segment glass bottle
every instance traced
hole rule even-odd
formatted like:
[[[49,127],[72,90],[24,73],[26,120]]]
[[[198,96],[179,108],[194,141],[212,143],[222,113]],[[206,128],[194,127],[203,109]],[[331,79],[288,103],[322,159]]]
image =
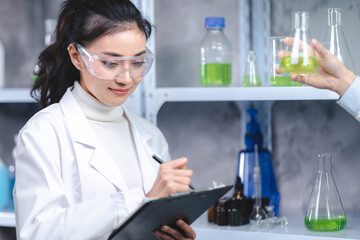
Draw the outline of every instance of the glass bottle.
[[[8,211],[13,212],[14,212],[14,207],[13,192],[15,181],[15,167],[14,165],[10,165],[8,168],[9,184],[9,198]]]
[[[347,226],[347,221],[340,197],[332,172],[331,160],[331,156],[328,152],[324,154],[318,154],[318,170],[316,179],[314,187],[311,194],[306,213],[305,220],[305,225],[309,230],[316,231],[324,232],[331,231],[338,231],[343,229]]]
[[[232,76],[232,57],[231,46],[223,31],[225,27],[225,19],[222,17],[207,17],[205,20],[205,25],[207,32],[200,46],[200,63],[199,68],[200,82],[202,86],[228,86],[231,84]]]
[[[260,86],[262,85],[261,78],[259,74],[256,62],[256,53],[253,51],[248,51],[247,54],[247,59],[245,71],[242,82],[242,86],[245,87],[255,87]]]
[[[295,12],[293,16],[293,30],[291,34],[290,33],[291,44],[286,46],[285,55],[281,60],[280,65],[280,72],[285,73],[311,74],[317,73],[318,69],[318,65],[313,48],[311,42],[311,38],[309,32],[309,12]]]
[[[352,60],[341,24],[341,8],[328,8],[328,27],[324,39],[323,44],[333,55],[337,57],[340,62],[344,64],[347,68],[353,72],[355,72],[355,69]]]

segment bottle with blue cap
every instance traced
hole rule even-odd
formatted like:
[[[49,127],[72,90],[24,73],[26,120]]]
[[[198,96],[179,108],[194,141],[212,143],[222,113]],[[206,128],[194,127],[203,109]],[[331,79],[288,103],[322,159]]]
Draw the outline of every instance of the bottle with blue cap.
[[[200,82],[202,86],[227,86],[231,85],[232,75],[232,52],[230,43],[223,31],[225,27],[225,19],[222,17],[207,17],[205,20],[205,27],[207,31],[206,35],[202,41],[200,47],[200,61],[199,68]]]
[[[274,206],[274,214],[278,216],[279,210],[280,195],[278,191],[270,153],[267,149],[263,147],[263,137],[259,123],[256,117],[258,113],[257,109],[253,108],[249,108],[247,112],[250,117],[250,121],[247,123],[246,128],[245,141],[246,149],[241,151],[240,150],[236,176],[240,176],[243,181],[244,188],[243,191],[244,195],[249,198],[255,198],[254,179],[255,155],[255,146],[257,146],[258,151],[258,163],[261,170],[260,172],[261,176],[261,194],[262,198],[269,198],[269,205]]]

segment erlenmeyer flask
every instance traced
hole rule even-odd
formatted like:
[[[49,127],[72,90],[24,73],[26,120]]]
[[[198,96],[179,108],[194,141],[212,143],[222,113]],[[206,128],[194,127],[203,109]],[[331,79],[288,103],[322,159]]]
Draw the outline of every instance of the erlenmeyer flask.
[[[248,51],[247,54],[247,61],[245,71],[242,82],[242,86],[247,87],[253,87],[260,86],[262,85],[261,78],[258,71],[256,61],[256,53],[253,51]]]
[[[293,16],[293,30],[290,35],[291,39],[291,44],[287,46],[285,52],[285,56],[281,59],[280,66],[280,71],[283,73],[313,74],[318,71],[318,65],[313,49],[311,42],[311,38],[309,32],[309,12],[295,12]]]
[[[328,26],[323,43],[326,48],[335,56],[337,57],[339,61],[343,63],[350,71],[355,72],[354,66],[351,57],[342,27],[341,22],[341,8],[328,8]]]
[[[317,176],[313,190],[311,194],[305,217],[305,225],[309,230],[316,231],[326,232],[327,231],[338,231],[344,229],[346,226],[347,222],[345,214],[335,181],[332,172],[331,161],[331,157],[329,153],[323,154],[318,154],[318,171]]]

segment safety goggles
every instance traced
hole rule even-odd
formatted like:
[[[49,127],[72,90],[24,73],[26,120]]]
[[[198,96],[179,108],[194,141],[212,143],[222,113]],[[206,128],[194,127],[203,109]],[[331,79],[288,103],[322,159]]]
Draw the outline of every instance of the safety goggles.
[[[92,54],[84,47],[80,45],[75,43],[75,45],[89,72],[95,76],[101,79],[108,80],[113,80],[121,78],[125,75],[126,72],[129,72],[131,79],[137,79],[142,78],[150,69],[152,65],[154,60],[154,55],[147,47],[144,54],[140,56],[109,57],[103,57],[96,55]]]

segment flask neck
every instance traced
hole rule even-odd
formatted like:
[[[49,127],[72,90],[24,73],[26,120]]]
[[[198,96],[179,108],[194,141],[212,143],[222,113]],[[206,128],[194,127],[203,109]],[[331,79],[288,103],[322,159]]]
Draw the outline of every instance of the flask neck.
[[[294,27],[295,29],[308,30],[309,28],[309,13],[307,12],[295,12],[293,16],[293,21]]]
[[[329,172],[329,174],[332,170],[331,159],[331,157],[330,153],[326,153],[324,154],[319,154],[318,157],[318,168],[319,172]]]
[[[328,25],[333,26],[340,26],[341,24],[341,9],[337,8],[329,8],[328,11]]]

